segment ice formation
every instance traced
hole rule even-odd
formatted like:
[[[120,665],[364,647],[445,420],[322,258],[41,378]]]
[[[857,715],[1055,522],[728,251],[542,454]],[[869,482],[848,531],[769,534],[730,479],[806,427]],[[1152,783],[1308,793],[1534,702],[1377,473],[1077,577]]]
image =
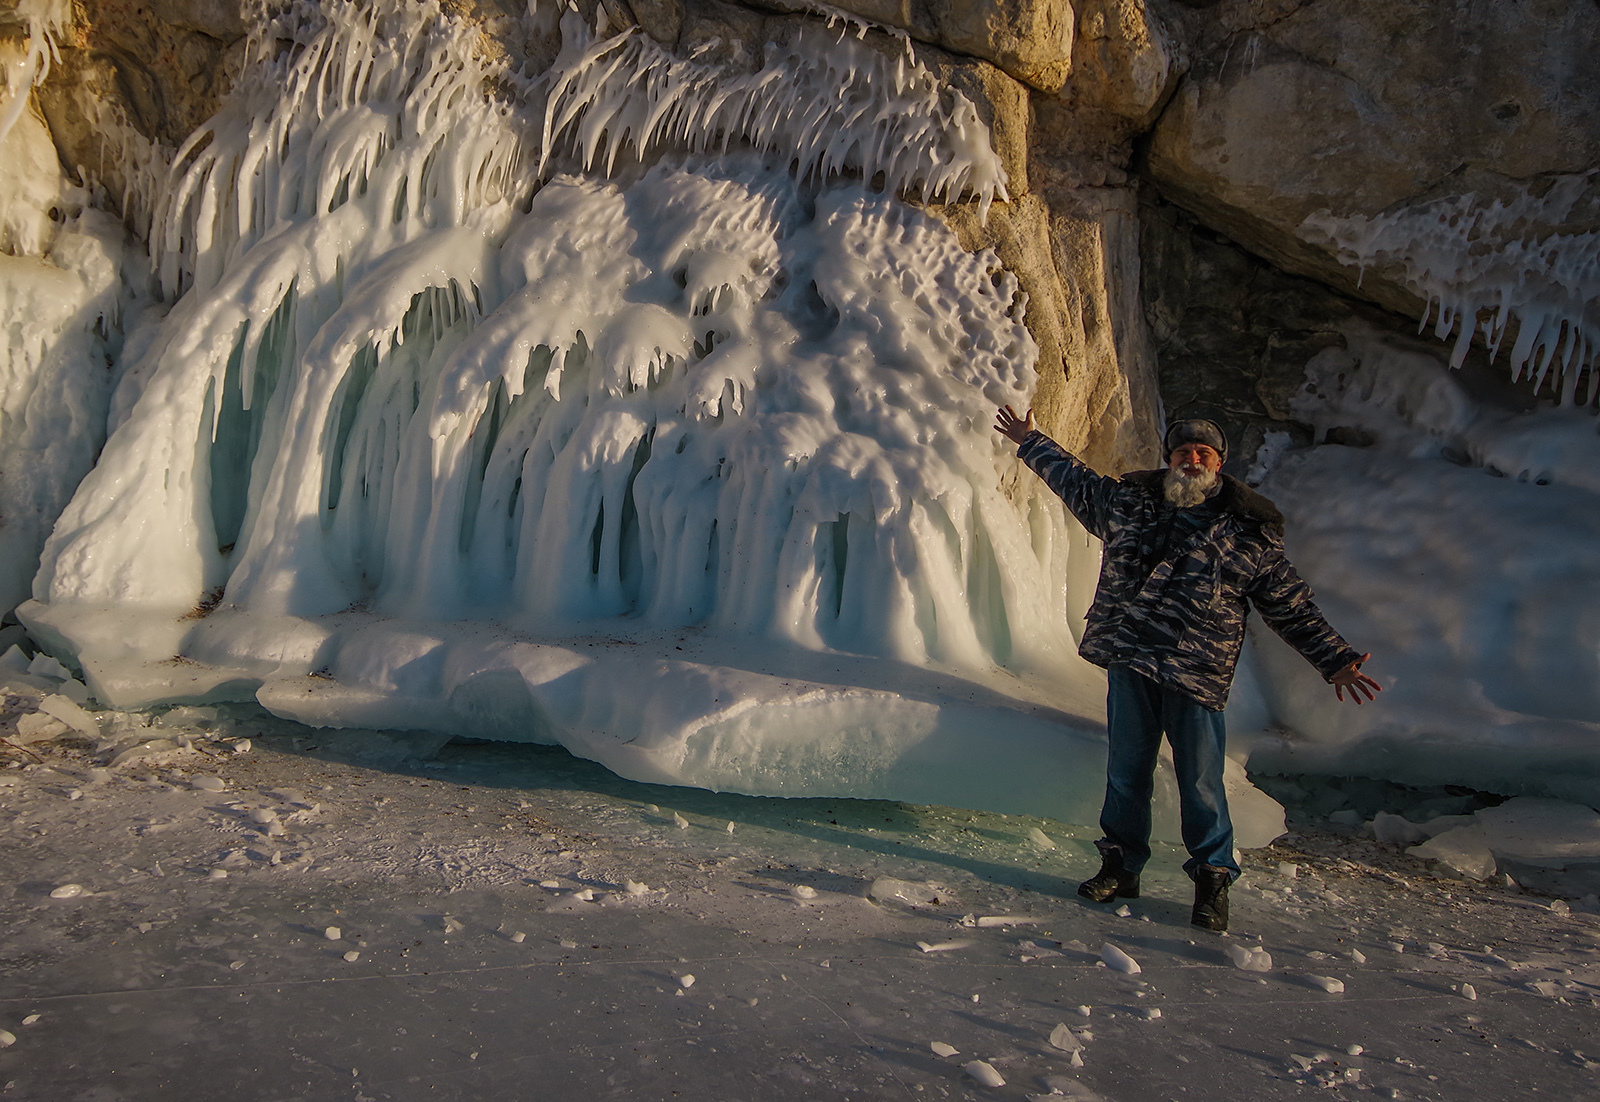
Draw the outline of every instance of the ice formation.
[[[1268,632],[1254,632],[1254,656],[1230,707],[1230,737],[1278,724],[1250,753],[1252,768],[1380,777],[1416,784],[1450,783],[1600,804],[1600,588],[1600,508],[1600,436],[1589,410],[1543,403],[1519,412],[1476,396],[1433,350],[1351,326],[1346,349],[1325,351],[1313,359],[1296,414],[1323,435],[1335,427],[1359,446],[1329,445],[1284,454],[1262,487],[1288,516],[1288,550],[1300,569],[1318,581],[1318,601],[1348,639],[1374,653],[1372,668],[1387,688],[1376,708],[1329,708],[1324,684]]]
[[[0,519],[0,606],[8,610],[25,598],[50,526],[91,464],[104,438],[106,410],[124,315],[136,311],[139,296],[122,283],[123,229],[112,217],[86,207],[88,192],[67,185],[47,127],[30,105],[30,90],[47,72],[68,7],[62,0],[25,0],[16,9],[28,32],[21,44],[0,43],[0,287]]]
[[[1101,675],[1075,655],[1063,579],[1092,577],[1095,551],[1031,479],[1015,500],[999,490],[1016,460],[989,427],[997,403],[1026,403],[1036,354],[1014,278],[901,195],[985,203],[1004,194],[1003,172],[971,104],[915,64],[821,25],[772,46],[750,76],[670,56],[636,33],[560,16],[561,53],[544,76],[510,71],[475,49],[474,31],[429,4],[296,4],[252,38],[248,71],[222,109],[162,168],[135,177],[132,209],[149,211],[149,257],[169,309],[133,333],[102,456],[58,521],[21,616],[54,653],[73,657],[99,701],[133,708],[162,700],[255,699],[300,721],[558,742],[629,777],[759,793],[883,796],[1093,820],[1102,787]],[[1233,770],[1242,844],[1261,844],[1281,829],[1281,811]]]
[[[1596,180],[1593,172],[1550,179],[1511,198],[1486,201],[1470,193],[1407,206],[1372,217],[1340,217],[1325,209],[1305,219],[1301,235],[1333,244],[1344,262],[1364,266],[1386,260],[1400,264],[1406,285],[1428,304],[1422,325],[1435,315],[1434,334],[1442,340],[1456,337],[1450,362],[1459,368],[1473,339],[1481,335],[1495,353],[1515,322],[1516,339],[1509,353],[1514,378],[1531,377],[1538,389],[1553,372],[1564,402],[1572,404],[1599,342],[1600,232],[1560,228],[1591,220],[1573,219]],[[1583,400],[1600,407],[1600,387],[1590,378]]]

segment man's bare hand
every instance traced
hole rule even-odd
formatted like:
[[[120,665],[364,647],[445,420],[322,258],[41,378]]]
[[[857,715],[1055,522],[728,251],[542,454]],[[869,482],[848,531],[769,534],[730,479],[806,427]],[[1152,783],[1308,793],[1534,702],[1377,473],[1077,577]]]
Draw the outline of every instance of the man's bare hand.
[[[1358,705],[1363,703],[1363,695],[1367,701],[1374,700],[1377,692],[1381,692],[1382,688],[1375,680],[1360,672],[1360,667],[1372,657],[1370,651],[1360,659],[1353,662],[1333,675],[1330,680],[1335,687],[1337,696],[1340,701],[1345,700],[1345,691],[1349,691],[1349,699]]]
[[[1028,434],[1035,431],[1035,420],[1031,407],[1022,418],[1018,416],[1009,404],[998,409],[995,430],[1019,446],[1024,442]]]

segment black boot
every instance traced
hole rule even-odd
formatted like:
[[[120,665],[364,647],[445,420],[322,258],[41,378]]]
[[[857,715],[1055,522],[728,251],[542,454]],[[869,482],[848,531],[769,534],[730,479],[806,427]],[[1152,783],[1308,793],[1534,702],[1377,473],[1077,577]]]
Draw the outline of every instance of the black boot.
[[[1195,872],[1195,894],[1191,923],[1196,926],[1221,933],[1227,929],[1229,916],[1228,892],[1232,877],[1230,870],[1208,865],[1200,865]]]
[[[1125,871],[1119,849],[1102,850],[1102,867],[1095,876],[1080,884],[1077,890],[1079,895],[1098,903],[1108,902],[1117,897],[1135,899],[1140,896],[1139,874]]]

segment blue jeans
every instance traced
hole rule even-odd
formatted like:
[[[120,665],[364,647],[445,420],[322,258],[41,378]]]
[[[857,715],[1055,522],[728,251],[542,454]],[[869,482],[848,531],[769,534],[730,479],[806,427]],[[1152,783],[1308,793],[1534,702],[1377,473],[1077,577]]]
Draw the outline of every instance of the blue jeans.
[[[1182,836],[1190,857],[1183,868],[1192,878],[1201,864],[1226,869],[1236,878],[1240,871],[1233,854],[1233,832],[1224,790],[1225,730],[1223,713],[1210,711],[1181,693],[1163,687],[1124,665],[1108,669],[1108,731],[1109,751],[1106,794],[1100,822],[1104,838],[1097,844],[1102,851],[1119,850],[1125,870],[1139,872],[1151,856],[1150,844],[1153,779],[1163,732],[1171,744],[1180,795]]]

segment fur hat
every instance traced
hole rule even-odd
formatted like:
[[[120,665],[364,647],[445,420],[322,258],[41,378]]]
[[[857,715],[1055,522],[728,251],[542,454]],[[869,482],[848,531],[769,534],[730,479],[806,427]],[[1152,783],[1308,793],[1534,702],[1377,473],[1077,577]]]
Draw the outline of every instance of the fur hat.
[[[1164,442],[1164,455],[1169,458],[1178,447],[1191,443],[1209,446],[1223,459],[1227,459],[1228,449],[1227,440],[1220,426],[1208,419],[1187,419],[1174,422],[1168,426]]]

